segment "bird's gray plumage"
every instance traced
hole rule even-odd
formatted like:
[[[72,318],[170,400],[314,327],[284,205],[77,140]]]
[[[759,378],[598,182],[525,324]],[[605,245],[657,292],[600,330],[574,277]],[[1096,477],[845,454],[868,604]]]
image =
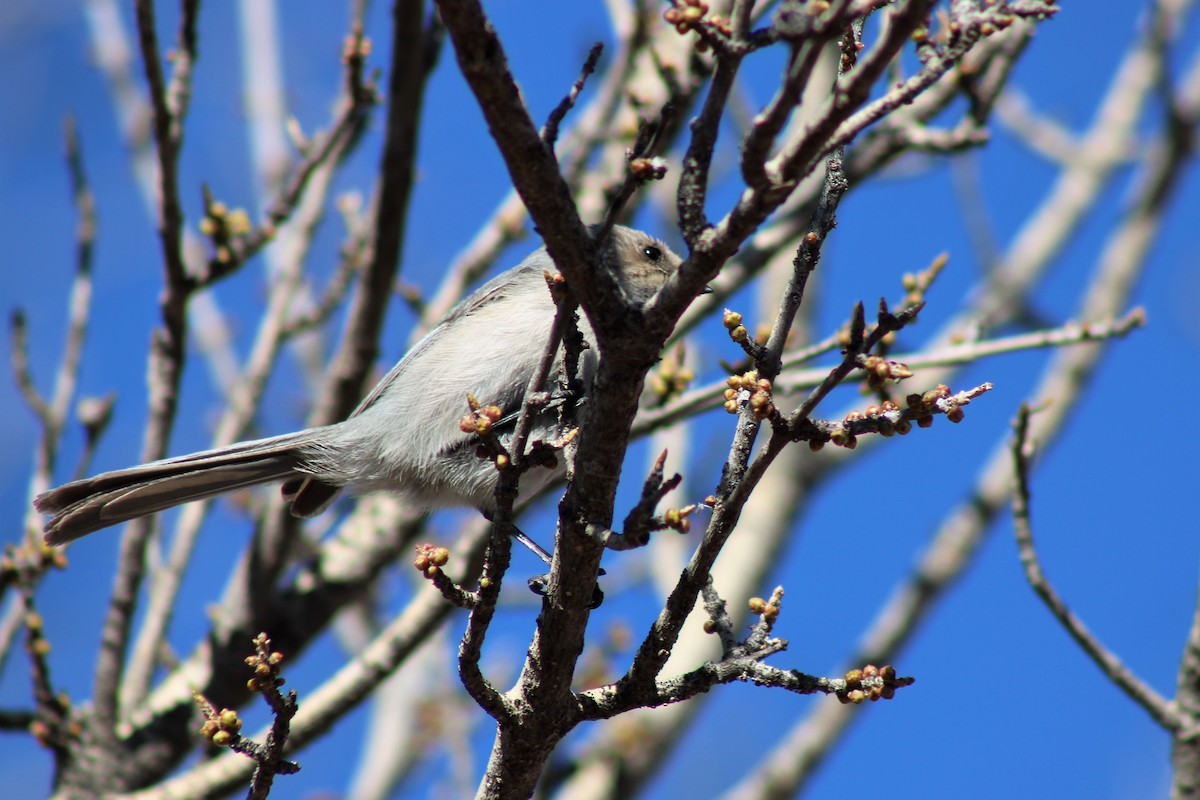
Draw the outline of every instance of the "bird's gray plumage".
[[[390,370],[344,422],[158,461],[71,482],[37,496],[35,508],[52,516],[45,526],[46,542],[59,545],[108,526],[184,503],[259,484],[283,481],[295,515],[309,516],[322,512],[346,486],[358,492],[393,491],[417,507],[472,506],[489,511],[497,478],[495,467],[475,455],[475,437],[459,429],[467,392],[507,414],[519,410],[529,381],[546,347],[556,310],[542,275],[555,267],[543,247],[512,269],[490,280],[458,304]],[[616,226],[600,258],[632,302],[645,303],[681,262],[664,243],[642,232]],[[590,384],[598,357],[590,324],[581,318],[580,331],[590,344],[579,365],[586,386]],[[552,408],[536,417],[532,437],[547,439],[556,434],[557,414]],[[522,477],[522,495],[532,493],[557,475],[552,470],[534,470]]]

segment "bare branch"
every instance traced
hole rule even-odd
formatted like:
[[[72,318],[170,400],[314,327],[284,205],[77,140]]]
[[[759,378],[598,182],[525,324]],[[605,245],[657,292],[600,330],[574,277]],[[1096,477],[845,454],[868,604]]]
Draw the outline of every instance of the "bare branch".
[[[540,132],[541,138],[546,147],[553,151],[558,138],[559,128],[563,120],[573,107],[586,82],[587,78],[595,71],[596,66],[603,51],[603,43],[596,43],[591,49],[582,67],[579,75],[568,94],[551,113]]]
[[[393,13],[393,61],[389,69],[388,106],[385,139],[379,172],[380,184],[375,211],[370,259],[352,303],[342,344],[330,367],[330,381],[315,405],[309,419],[312,424],[330,424],[346,417],[361,398],[364,383],[378,355],[378,340],[388,299],[395,280],[405,229],[406,211],[413,179],[417,128],[428,69],[428,56],[422,47],[423,37],[424,4],[419,0],[402,0]]]
[[[1034,443],[1029,439],[1030,417],[1033,412],[1028,405],[1022,405],[1014,424],[1015,432],[1011,448],[1015,483],[1013,498],[1014,531],[1021,561],[1027,581],[1053,616],[1111,682],[1138,704],[1160,725],[1169,730],[1176,730],[1182,723],[1174,706],[1133,673],[1115,654],[1108,650],[1070,609],[1046,577],[1034,544],[1030,502],[1030,463],[1034,453]]]

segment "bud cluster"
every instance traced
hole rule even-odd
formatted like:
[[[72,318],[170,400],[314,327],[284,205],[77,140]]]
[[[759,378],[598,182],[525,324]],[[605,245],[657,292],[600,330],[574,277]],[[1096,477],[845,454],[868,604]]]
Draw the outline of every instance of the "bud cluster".
[[[233,257],[229,244],[235,239],[243,237],[250,233],[252,226],[247,212],[242,208],[229,209],[224,202],[216,201],[208,201],[205,208],[205,215],[198,223],[199,231],[210,239],[214,248],[215,260],[220,263],[229,263]]]
[[[692,515],[698,508],[697,504],[693,503],[681,508],[670,508],[665,510],[662,516],[662,520],[665,526],[682,534],[690,533],[690,520],[687,518]]]
[[[780,604],[773,598],[770,600],[765,600],[760,597],[752,597],[748,602],[748,607],[751,613],[760,616],[767,622],[773,622],[778,616],[780,612]]]
[[[666,162],[661,157],[641,158],[632,159],[628,165],[629,171],[633,178],[641,182],[661,180],[666,176],[668,169]]]
[[[684,365],[684,352],[681,344],[673,352],[662,359],[657,370],[650,377],[650,388],[661,404],[674,397],[683,393],[694,379],[694,372]]]
[[[934,414],[939,410],[939,403],[950,399],[952,395],[950,388],[944,384],[939,384],[933,389],[921,394],[914,393],[907,396],[906,401],[908,408],[914,415],[919,427],[927,428],[932,426]],[[965,418],[965,413],[960,405],[954,404],[949,408],[945,409],[945,415],[948,420],[955,423],[961,422]]]
[[[494,424],[502,418],[502,410],[496,405],[480,406],[475,402],[472,412],[460,418],[459,427],[462,432],[470,434],[485,435],[491,432]]]
[[[741,344],[748,340],[749,336],[748,330],[743,324],[743,316],[739,313],[726,308],[723,315],[723,324],[729,332],[730,338],[735,342]]]
[[[363,36],[360,29],[356,33],[346,36],[343,42],[342,55],[343,62],[346,63],[353,61],[363,61],[370,56],[372,49],[372,43],[370,39]]]
[[[844,704],[860,704],[866,700],[874,702],[883,699],[893,699],[896,688],[909,685],[913,682],[911,678],[899,678],[893,666],[887,665],[880,667],[869,664],[861,669],[852,669],[845,674],[845,690],[837,694],[839,700]]]
[[[945,252],[936,257],[927,269],[917,273],[905,273],[902,278],[902,287],[906,293],[902,306],[907,307],[918,305],[925,302],[925,294],[929,288],[948,263],[948,256]]]
[[[448,562],[450,554],[448,548],[426,544],[417,545],[415,558],[413,564],[426,578],[434,578]]]
[[[895,421],[892,420],[892,415],[899,410],[898,406],[890,400],[886,400],[880,405],[871,405],[864,409],[863,414],[864,418],[874,420],[876,424],[876,431],[885,438],[889,438],[895,434],[906,435],[911,431],[911,423],[902,417]]]
[[[901,362],[893,361],[873,355],[860,358],[859,365],[866,373],[868,387],[873,390],[881,389],[890,381],[899,381],[912,377],[913,373],[909,367]]]
[[[200,730],[200,735],[219,746],[230,745],[239,734],[242,727],[242,722],[234,709],[224,708],[207,718]]]
[[[260,633],[255,639],[256,653],[246,658],[243,662],[254,670],[254,677],[248,680],[247,687],[251,692],[257,692],[271,688],[277,688],[286,682],[280,675],[280,668],[285,656],[280,652],[270,650],[270,640],[265,633]]]
[[[756,420],[761,421],[770,417],[776,410],[773,404],[771,381],[764,378],[759,378],[756,370],[752,370],[741,375],[730,376],[727,380],[727,388],[723,394],[725,401],[724,406],[727,412],[735,415],[739,410],[739,393],[744,391],[750,393],[746,402]]]
[[[566,278],[560,273],[547,270],[543,270],[543,276],[554,302],[557,305],[568,297]]]
[[[685,34],[699,25],[707,14],[710,8],[703,0],[675,0],[674,4],[664,12],[664,19],[675,27],[679,34]]]
[[[27,571],[31,569],[40,574],[50,568],[65,569],[68,563],[65,551],[62,547],[52,547],[39,538],[31,544],[26,544],[19,547],[12,544],[6,545],[0,558],[0,588],[27,579]]]

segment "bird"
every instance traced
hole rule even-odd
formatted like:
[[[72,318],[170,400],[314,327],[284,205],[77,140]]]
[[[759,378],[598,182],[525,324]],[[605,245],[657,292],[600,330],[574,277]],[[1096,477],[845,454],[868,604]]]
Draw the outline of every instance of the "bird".
[[[477,456],[479,437],[461,428],[468,393],[502,412],[496,429],[503,444],[511,435],[529,383],[545,350],[557,310],[544,277],[556,269],[544,246],[513,267],[485,283],[456,305],[388,372],[344,421],[155,461],[66,483],[36,496],[35,509],[50,516],[43,529],[47,545],[61,545],[107,527],[182,504],[261,484],[282,483],[293,516],[312,517],[324,512],[344,488],[359,493],[387,490],[417,508],[474,507],[490,517],[499,473],[493,463]],[[613,225],[600,250],[598,264],[613,275],[627,302],[640,305],[649,300],[682,262],[663,241],[636,229]],[[589,389],[598,361],[595,335],[585,315],[578,324],[585,343],[579,367],[584,390]],[[551,441],[560,433],[557,409],[549,407],[535,413],[529,441]],[[521,477],[520,498],[528,497],[563,473],[561,468],[532,469]],[[555,367],[564,358],[560,344]]]

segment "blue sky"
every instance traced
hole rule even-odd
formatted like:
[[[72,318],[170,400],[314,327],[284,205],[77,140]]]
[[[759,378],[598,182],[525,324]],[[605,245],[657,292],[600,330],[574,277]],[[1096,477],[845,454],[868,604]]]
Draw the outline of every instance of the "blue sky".
[[[1088,663],[1035,599],[1022,577],[1007,519],[993,529],[978,560],[896,663],[919,681],[894,702],[872,706],[818,773],[808,797],[1145,797],[1163,793],[1169,781],[1168,738]],[[1059,589],[1097,635],[1159,692],[1169,696],[1196,599],[1199,540],[1190,501],[1197,477],[1185,404],[1200,393],[1196,369],[1200,183],[1190,168],[1136,295],[1151,324],[1113,347],[1063,436],[1036,468],[1034,511],[1044,565]],[[82,394],[119,393],[116,415],[94,469],[123,467],[137,460],[144,403],[144,347],[157,318],[158,240],[132,179],[106,86],[89,59],[86,26],[76,3],[10,0],[0,14],[0,299],[5,313],[20,306],[29,318],[31,359],[40,386],[47,391],[61,343],[75,229],[60,144],[63,115],[76,115],[99,213],[94,316],[80,388]],[[1008,355],[972,367],[957,378],[955,389],[990,380],[998,388],[969,409],[966,422],[891,441],[830,482],[813,502],[775,577],[788,591],[777,634],[793,643],[774,663],[820,674],[835,669],[949,508],[958,502],[1033,386],[1049,354]],[[947,250],[952,259],[914,343],[949,316],[979,270],[958,212],[949,164],[915,161],[857,189],[844,205],[822,267],[825,331],[839,323],[855,300],[899,295],[899,277]],[[402,277],[427,290],[507,190],[506,175],[447,49],[430,86]],[[1042,112],[1074,131],[1087,124],[1116,63],[1137,27],[1140,3],[1071,3],[1039,32],[1015,79]],[[237,24],[231,8],[215,2],[204,8],[200,60],[182,177],[189,219],[195,220],[201,181],[233,205],[254,204],[238,87]],[[702,727],[683,741],[649,797],[709,797],[728,787],[812,704],[836,702],[732,685],[716,690],[702,713]],[[558,101],[589,44],[607,33],[601,3],[494,3],[516,74],[538,118]],[[42,602],[55,652],[55,677],[78,700],[90,693],[90,669],[118,537],[108,531],[71,550],[71,572],[53,579]],[[289,3],[282,24],[289,109],[308,131],[324,122],[339,79],[332,65],[346,25],[337,3]],[[997,239],[1006,243],[1040,199],[1054,172],[1001,131],[990,148],[973,156]],[[1038,292],[1036,310],[1054,323],[1073,317],[1079,292],[1128,193],[1128,174],[1122,174]],[[37,429],[9,379],[0,380],[0,517],[10,521],[3,541],[15,540],[28,496],[27,480]],[[361,712],[301,756],[304,772],[278,783],[274,797],[287,798],[343,789],[361,739]],[[202,448],[218,409],[209,376],[197,358],[188,370],[173,453]],[[0,768],[17,798],[45,793],[51,760],[26,737],[8,734],[0,742]],[[231,547],[209,540],[172,635],[181,644],[203,630],[205,605],[219,593],[202,575],[222,575]],[[260,271],[251,268],[221,289],[243,355],[262,297]],[[270,387],[273,410],[258,421],[265,433],[297,426],[305,408],[293,370],[285,368]],[[516,666],[535,617],[529,605],[504,612],[489,658]],[[624,619],[636,634],[658,610],[648,591],[607,603],[600,621]],[[296,664],[291,683],[302,693],[340,658],[327,639]],[[18,651],[0,675],[0,707],[23,706],[29,681]],[[339,184],[362,187],[377,157],[379,117]],[[717,358],[737,358],[714,319],[701,330],[706,375],[715,375]],[[401,356],[412,316],[397,302],[389,319],[385,362]],[[733,424],[719,413],[706,421],[696,453],[718,453]],[[333,264],[341,231],[332,219],[317,236],[314,263]],[[375,3],[376,63],[386,64],[387,7]],[[1174,64],[1180,69],[1200,39],[1194,18]],[[702,486],[713,468],[700,463],[687,476]],[[430,784],[418,779],[401,796],[424,797]],[[762,67],[763,85],[752,95],[765,100],[774,71]],[[82,438],[72,431],[63,457],[68,465]],[[846,558],[848,538],[862,543],[862,558]],[[661,222],[649,214],[640,223],[665,236]],[[509,265],[534,245],[525,242],[508,256]],[[849,393],[830,403],[830,414],[852,400]],[[730,202],[726,191],[713,197],[715,210]],[[474,738],[481,747],[491,740],[482,726]]]

